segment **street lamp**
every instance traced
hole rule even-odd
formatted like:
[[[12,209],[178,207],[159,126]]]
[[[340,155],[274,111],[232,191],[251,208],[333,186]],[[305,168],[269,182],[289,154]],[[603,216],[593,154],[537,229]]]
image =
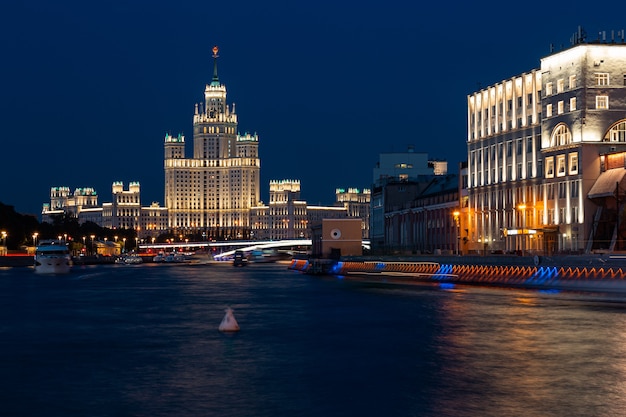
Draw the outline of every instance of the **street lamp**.
[[[94,243],[95,235],[91,235],[90,238],[91,236],[91,250],[93,256],[94,253]]]
[[[524,256],[525,246],[525,226],[526,228],[525,221],[525,215],[526,205],[522,203],[522,204],[518,205],[518,209],[522,214],[522,226],[520,236],[521,234],[521,252],[522,256]]]
[[[36,247],[37,245],[37,241],[38,233],[36,232],[32,235],[33,239],[33,246]]]
[[[456,209],[453,213],[454,218],[456,227],[456,253],[457,257],[459,255],[460,237],[459,230],[460,212]]]
[[[122,252],[125,252],[126,248],[126,239],[125,237],[121,240],[123,240],[123,247]]]

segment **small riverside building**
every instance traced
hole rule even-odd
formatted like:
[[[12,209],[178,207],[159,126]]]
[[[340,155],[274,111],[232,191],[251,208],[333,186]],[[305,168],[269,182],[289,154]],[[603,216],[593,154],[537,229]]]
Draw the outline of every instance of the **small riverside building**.
[[[361,219],[357,218],[347,218],[345,219],[325,219],[311,228],[312,254],[312,258],[323,258],[338,259],[342,256],[362,256]]]

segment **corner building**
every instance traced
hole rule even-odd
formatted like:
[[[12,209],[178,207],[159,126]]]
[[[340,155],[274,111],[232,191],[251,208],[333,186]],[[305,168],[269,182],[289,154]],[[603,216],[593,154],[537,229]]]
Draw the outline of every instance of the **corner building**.
[[[587,42],[579,31],[570,47],[542,58],[540,67],[483,89],[468,96],[468,147],[469,205],[464,211],[468,226],[469,250],[496,250],[546,254],[568,252],[580,253],[603,249],[614,250],[619,247],[620,238],[619,210],[625,170],[623,154],[626,150],[626,44],[601,41]]]
[[[167,134],[164,142],[165,156],[164,162],[165,178],[165,204],[169,211],[169,228],[176,232],[189,233],[202,232],[213,238],[249,238],[250,226],[250,208],[259,205],[260,197],[260,161],[258,155],[258,136],[249,134],[239,135],[238,130],[238,121],[234,103],[230,108],[226,102],[226,87],[219,81],[217,68],[218,48],[213,47],[214,69],[212,81],[205,87],[203,103],[196,104],[193,120],[193,158],[185,158],[185,139],[183,135],[174,136]]]

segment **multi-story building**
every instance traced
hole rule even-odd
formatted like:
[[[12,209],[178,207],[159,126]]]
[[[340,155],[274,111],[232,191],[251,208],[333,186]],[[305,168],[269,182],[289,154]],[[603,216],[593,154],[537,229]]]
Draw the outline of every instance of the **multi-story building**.
[[[50,203],[44,203],[42,210],[42,221],[50,221],[51,216],[61,214],[69,214],[73,216],[78,217],[80,213],[86,210],[91,210],[98,207],[98,195],[93,188],[78,188],[72,193],[69,187],[52,187],[50,191]]]
[[[140,184],[137,182],[130,182],[128,190],[124,190],[123,182],[114,182],[112,186],[112,193],[113,201],[110,203],[104,203],[102,207],[102,226],[110,229],[125,228],[139,230],[141,212],[140,189]]]
[[[594,249],[613,249],[619,240],[619,192],[624,172],[624,163],[615,163],[616,155],[626,150],[626,44],[600,40],[588,42],[580,30],[574,37],[570,47],[542,58],[540,67],[502,81],[468,95],[468,137],[469,208],[463,214],[468,225],[470,250],[488,248],[496,250],[551,253],[559,251],[590,251]]]
[[[371,191],[371,200],[369,234],[372,250],[383,250],[386,246],[385,213],[391,210],[396,206],[417,197],[428,185],[435,175],[447,175],[447,161],[434,161],[429,158],[427,153],[416,153],[413,146],[409,146],[407,152],[383,153],[379,154],[379,161],[373,169],[373,187]]]
[[[343,206],[309,206],[306,201],[301,200],[300,193],[300,180],[271,180],[270,185],[270,200],[268,206],[262,205],[251,208],[251,224],[252,230],[251,237],[257,239],[269,239],[274,240],[287,239],[310,238],[312,226],[321,223],[322,219],[348,218],[348,208]]]
[[[140,183],[136,182],[130,182],[128,189],[124,189],[124,183],[115,181],[112,186],[112,202],[104,202],[100,207],[97,202],[97,192],[92,188],[78,188],[72,194],[69,187],[52,187],[50,194],[50,203],[43,203],[42,222],[52,222],[53,216],[68,214],[77,218],[79,223],[92,222],[102,227],[113,229],[123,228],[128,229],[134,229],[140,239],[152,238],[168,231],[168,209],[154,202],[149,207],[141,207]]]
[[[378,244],[373,247],[374,250],[390,253],[436,253],[446,251],[450,253],[459,250],[460,229],[457,221],[460,214],[459,209],[459,180],[456,174],[441,175],[433,175],[411,180],[388,182],[378,192],[384,195],[380,199],[385,200],[384,215],[384,244]]]
[[[371,189],[364,189],[350,188],[346,189],[338,188],[336,191],[336,205],[345,207],[349,217],[360,218],[362,219],[362,238],[367,239],[369,238],[369,219],[370,213],[371,193]]]
[[[196,105],[193,120],[193,158],[185,158],[185,138],[181,135],[176,136],[166,135],[164,144],[165,154],[165,204],[169,211],[169,228],[177,232],[189,233],[194,232],[207,233],[209,237],[239,238],[248,238],[251,230],[250,217],[250,209],[259,205],[260,197],[260,161],[258,153],[258,136],[249,134],[239,135],[237,130],[238,122],[234,104],[232,108],[226,104],[226,87],[219,81],[217,69],[217,47],[213,47],[214,67],[212,82],[206,85],[204,93],[204,102]]]

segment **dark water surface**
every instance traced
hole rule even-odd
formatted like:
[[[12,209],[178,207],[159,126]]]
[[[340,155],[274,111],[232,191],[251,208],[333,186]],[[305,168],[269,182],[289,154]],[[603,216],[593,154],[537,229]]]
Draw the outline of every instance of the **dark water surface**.
[[[80,267],[67,276],[41,277],[28,268],[0,269],[0,416],[532,416],[626,416],[626,297],[465,287],[448,290],[426,285],[410,288],[387,288],[305,276],[286,270],[285,265],[215,266],[156,265]],[[226,307],[232,307],[242,330],[237,334],[224,334],[217,330]]]

